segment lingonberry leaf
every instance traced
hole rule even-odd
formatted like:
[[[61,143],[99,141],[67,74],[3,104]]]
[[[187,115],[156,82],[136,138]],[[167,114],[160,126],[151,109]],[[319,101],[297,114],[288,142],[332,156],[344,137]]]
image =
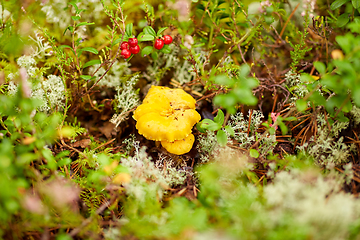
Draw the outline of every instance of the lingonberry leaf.
[[[225,132],[226,131],[220,130],[219,129],[216,135],[217,139],[217,140],[220,146],[225,146],[227,143],[227,136]]]
[[[341,7],[342,5],[349,1],[350,0],[337,0],[333,2],[330,7],[331,10],[334,10]]]
[[[93,59],[95,60],[91,60],[87,62],[83,65],[83,68],[89,67],[90,66],[98,64],[101,64],[101,61],[98,59]]]
[[[91,76],[89,75],[80,75],[80,78],[86,80],[92,79],[91,78]]]
[[[152,35],[148,34],[144,34],[140,36],[138,40],[141,41],[152,41],[156,38]]]
[[[128,23],[130,24],[127,24],[125,28],[125,32],[127,36],[128,37],[132,37],[133,24],[132,23]]]
[[[90,52],[94,54],[98,54],[98,52],[95,48],[91,47],[85,47],[81,49],[78,49],[77,52],[77,56],[79,57],[82,53],[83,52],[85,51]]]
[[[165,45],[159,50],[162,52],[166,54],[172,53],[171,52],[171,47],[170,49],[169,45]]]
[[[73,21],[77,21],[80,20],[81,17],[79,16],[71,16],[71,17]]]
[[[254,158],[258,158],[260,156],[259,152],[255,149],[250,149],[249,151],[249,155]]]
[[[86,22],[82,22],[78,24],[77,23],[76,27],[87,25],[93,25],[96,23],[92,22],[90,23]]]
[[[141,50],[141,56],[143,57],[148,55],[152,53],[153,51],[153,46],[147,46]]]
[[[296,101],[296,107],[299,112],[300,112],[304,111],[307,107],[307,102],[305,100],[301,99],[300,99]]]
[[[162,27],[164,28],[160,28],[157,33],[157,36],[160,36],[162,33],[163,32],[169,27]]]
[[[205,129],[211,131],[215,131],[221,129],[222,126],[219,124],[215,122],[210,119],[205,119],[201,121],[200,127],[203,129]]]
[[[156,37],[156,33],[154,29],[150,26],[146,26],[143,31],[145,34],[148,34],[153,36]]]
[[[230,136],[234,136],[235,134],[235,132],[233,128],[228,125],[223,128],[227,131],[226,132],[230,134]]]
[[[224,114],[222,110],[220,109],[218,109],[218,112],[216,117],[214,117],[214,122],[218,123],[220,126],[223,124],[224,120]]]

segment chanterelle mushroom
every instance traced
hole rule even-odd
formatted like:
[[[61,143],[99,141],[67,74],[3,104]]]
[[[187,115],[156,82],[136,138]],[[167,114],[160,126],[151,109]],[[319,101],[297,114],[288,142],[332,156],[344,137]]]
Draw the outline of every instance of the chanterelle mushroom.
[[[192,128],[201,118],[199,114],[195,109],[195,104],[196,102],[194,98],[181,89],[171,89],[167,87],[157,86],[152,86],[142,103],[135,111],[133,117],[137,122],[136,127],[140,133],[147,139],[157,141],[161,141],[163,147],[172,153],[180,155],[185,153],[191,150],[194,141],[194,137],[191,133]],[[174,150],[172,149],[178,148],[178,150]]]
[[[161,141],[161,145],[169,152],[174,154],[181,155],[186,153],[190,151],[192,147],[195,140],[195,138],[193,134],[189,134],[186,138],[180,140],[176,140],[173,142]]]

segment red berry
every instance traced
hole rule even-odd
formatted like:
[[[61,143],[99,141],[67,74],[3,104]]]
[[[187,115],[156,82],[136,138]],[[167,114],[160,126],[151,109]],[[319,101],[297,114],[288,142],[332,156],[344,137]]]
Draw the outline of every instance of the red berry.
[[[129,45],[132,46],[136,46],[138,44],[138,40],[135,38],[129,38],[128,41]]]
[[[159,50],[163,48],[164,44],[164,41],[161,39],[156,39],[154,45],[155,49]]]
[[[131,54],[130,50],[126,49],[123,49],[121,52],[121,56],[126,59],[130,57],[131,55]]]
[[[170,35],[166,35],[162,38],[164,39],[164,43],[167,44],[171,44],[173,40],[171,36]]]
[[[120,48],[121,50],[125,49],[129,49],[129,43],[125,41],[121,43]]]
[[[134,45],[136,46],[130,46],[130,48],[129,49],[132,54],[136,54],[139,53],[140,49],[139,45]]]

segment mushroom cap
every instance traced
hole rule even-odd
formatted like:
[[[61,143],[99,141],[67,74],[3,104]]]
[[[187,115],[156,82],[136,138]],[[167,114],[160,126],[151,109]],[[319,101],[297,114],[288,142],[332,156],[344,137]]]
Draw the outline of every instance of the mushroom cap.
[[[193,125],[197,123],[201,118],[200,114],[195,109],[195,104],[196,102],[194,98],[181,89],[171,89],[166,87],[152,86],[150,89],[143,102],[135,111],[133,117],[137,122],[136,127],[141,135],[150,140],[174,142],[176,140],[181,140],[187,137],[191,132]]]
[[[190,151],[192,147],[195,140],[195,138],[193,134],[189,134],[187,137],[181,140],[175,140],[174,142],[162,141],[161,140],[161,145],[169,152],[177,155],[181,155],[186,153]]]
[[[143,101],[143,103],[156,103],[166,101],[166,100],[170,102],[171,106],[174,108],[186,108],[195,109],[196,100],[189,94],[184,91],[185,90],[179,89],[172,89],[167,87],[159,86],[151,86],[151,87]]]

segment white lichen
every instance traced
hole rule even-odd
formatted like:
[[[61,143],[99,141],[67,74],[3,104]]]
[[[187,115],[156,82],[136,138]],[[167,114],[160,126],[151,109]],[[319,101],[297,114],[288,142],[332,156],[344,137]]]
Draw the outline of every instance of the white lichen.
[[[353,120],[357,126],[358,125],[360,124],[360,108],[359,108],[356,106],[354,104],[350,112],[353,117]]]
[[[208,131],[207,130],[206,135],[199,135],[197,139],[198,143],[198,145],[196,146],[200,154],[200,159],[203,163],[207,162],[212,158],[212,154],[215,149],[219,148],[219,144],[218,144],[216,136],[214,132],[212,131]]]
[[[35,98],[41,100],[43,104],[42,104],[36,109],[42,112],[49,113],[53,111],[62,111],[62,109],[65,105],[65,87],[61,77],[53,75],[49,75],[47,79],[41,77],[42,81],[36,83],[29,81],[29,79],[26,80],[31,89],[30,97]],[[10,81],[8,87],[8,95],[15,95],[18,90],[18,86],[12,81]]]
[[[191,175],[194,173],[192,172],[186,171],[187,167],[185,162],[178,163],[178,162],[162,154],[160,154],[158,159],[155,161],[155,165],[162,173],[165,181],[167,185],[172,186],[183,184],[186,179],[187,174]]]
[[[121,165],[129,169],[131,177],[131,181],[124,184],[124,186],[128,195],[133,197],[140,202],[144,202],[149,197],[153,198],[155,197],[161,200],[165,191],[171,186],[184,183],[186,172],[180,168],[177,169],[174,162],[165,160],[165,156],[160,156],[156,163],[153,162],[146,152],[146,147],[140,147],[140,142],[136,140],[133,144],[135,151],[133,157],[121,158]]]
[[[123,62],[115,61],[111,68],[101,80],[96,84],[100,87],[115,88],[121,86],[122,82],[121,79],[130,74],[131,74],[131,70],[129,69],[130,65],[131,64],[127,62]],[[104,68],[100,68],[94,75],[95,79],[99,79],[106,71]],[[91,67],[90,66],[89,72],[94,72],[101,65],[95,65]]]
[[[134,109],[136,107],[140,104],[140,99],[138,93],[134,88],[139,78],[139,74],[136,74],[133,76],[128,80],[124,83],[121,84],[121,87],[117,87],[117,94],[115,95],[116,105],[115,103],[115,108],[117,111],[117,113],[113,115],[112,119],[109,121],[112,122],[117,127],[120,123],[126,119],[130,113],[130,110]]]
[[[286,219],[290,219],[292,225],[306,228],[309,236],[315,239],[348,239],[349,228],[360,216],[359,200],[355,199],[352,195],[341,192],[341,183],[334,177],[325,177],[321,175],[314,170],[300,171],[294,169],[290,172],[280,172],[275,176],[274,183],[264,187],[264,194],[266,202],[269,207],[269,215],[274,223],[280,223]]]
[[[331,130],[329,130],[325,117],[322,113],[317,116],[317,121],[318,122],[316,139],[313,135],[309,141],[301,146],[296,146],[299,150],[314,158],[317,164],[321,166],[325,166],[330,169],[339,164],[347,162],[350,156],[350,152],[357,147],[353,144],[348,146],[343,142],[344,138],[342,137],[339,138],[339,133],[348,127],[349,122],[336,122],[331,125]]]
[[[151,84],[152,85],[158,85],[158,83],[165,75],[170,68],[174,68],[175,67],[179,64],[179,60],[177,56],[179,52],[179,48],[177,47],[173,44],[169,45],[171,48],[171,53],[165,55],[161,54],[156,60],[150,60],[151,64],[147,65],[146,72],[143,73],[143,75]]]
[[[288,101],[289,103],[293,104],[299,99],[301,99],[305,97],[309,92],[304,83],[301,81],[300,76],[301,75],[297,74],[291,70],[285,74],[285,83],[282,85],[286,88],[288,88],[288,89],[292,94]]]
[[[228,125],[233,129],[235,133],[234,138],[239,143],[239,147],[246,148],[253,144],[255,140],[256,135],[256,131],[260,126],[264,117],[261,111],[256,110],[250,111],[249,109],[248,117],[249,119],[251,115],[251,121],[249,127],[249,121],[245,119],[242,113],[240,112],[230,116],[229,124]]]

